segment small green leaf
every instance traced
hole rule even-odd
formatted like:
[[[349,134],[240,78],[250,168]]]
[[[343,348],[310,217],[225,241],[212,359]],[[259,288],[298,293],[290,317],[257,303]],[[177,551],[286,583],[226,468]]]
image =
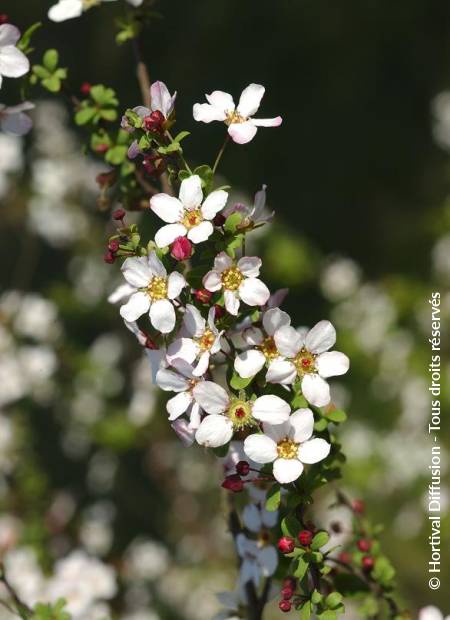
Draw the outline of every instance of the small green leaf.
[[[96,113],[96,109],[89,107],[84,107],[77,111],[75,115],[75,123],[78,125],[84,125],[90,122],[94,117]]]
[[[311,544],[311,550],[316,551],[323,547],[324,545],[328,543],[329,539],[329,534],[325,531],[319,531],[314,537]]]
[[[328,426],[328,421],[324,418],[320,418],[314,425],[314,430],[318,431],[316,432],[321,432],[325,430]]]
[[[229,448],[229,443],[225,444],[227,445],[216,447],[218,448],[212,448],[212,452],[219,458],[223,458],[228,454]]]
[[[33,74],[37,76],[38,78],[43,79],[47,78],[51,75],[47,69],[40,65],[34,65],[32,68]]]
[[[273,512],[279,508],[281,500],[281,489],[279,484],[274,484],[268,492],[267,495],[266,503],[265,507],[267,511]]]
[[[179,143],[185,138],[190,135],[190,132],[186,131],[182,131],[176,135],[173,141]]]
[[[343,598],[342,594],[338,592],[332,592],[326,597],[325,602],[325,603],[328,608],[335,609],[341,605]]]
[[[234,234],[242,220],[242,214],[236,211],[235,212],[229,215],[226,220],[224,224],[224,230],[227,232]]]
[[[326,418],[332,422],[337,423],[342,423],[346,421],[347,417],[346,413],[342,410],[334,410],[325,414]]]
[[[42,86],[48,90],[50,92],[59,92],[59,91],[61,87],[61,80],[55,75],[51,75],[51,76],[43,80],[42,81]]]
[[[114,109],[103,109],[99,111],[99,113],[100,117],[105,120],[110,121],[115,121],[117,118],[117,111]]]
[[[300,580],[304,577],[308,568],[309,564],[307,560],[305,560],[303,556],[299,558],[297,566],[293,574],[296,577]]]
[[[122,163],[125,159],[128,150],[126,146],[116,145],[108,150],[104,159],[113,165],[118,165]]]
[[[304,603],[300,609],[300,614],[299,619],[302,620],[310,620],[312,611],[312,606],[310,601],[309,600],[304,602]]]
[[[308,407],[308,403],[302,394],[297,394],[294,398],[291,403],[291,405],[293,409],[306,408]]]
[[[300,529],[300,523],[294,515],[290,514],[283,518],[281,522],[281,530],[284,536],[296,537]]]
[[[55,71],[58,65],[59,55],[56,49],[50,49],[45,52],[43,59],[43,64],[46,69],[51,73]]]
[[[337,615],[335,611],[331,610],[327,610],[322,613],[317,615],[318,620],[337,620]]]
[[[375,565],[371,575],[377,582],[384,586],[388,586],[391,582],[395,576],[395,570],[391,563],[386,557],[382,556],[375,561]]]
[[[322,601],[323,597],[323,596],[319,591],[315,589],[312,594],[311,597],[311,602],[316,605],[320,603]]]
[[[232,388],[237,390],[242,389],[246,387],[250,384],[253,379],[253,377],[247,378],[242,378],[235,372],[234,371],[232,377],[230,381],[230,385]]]
[[[19,49],[26,54],[32,51],[30,47],[31,39],[34,32],[42,26],[42,22],[37,22],[32,25],[22,34],[21,38],[17,44],[18,49]]]

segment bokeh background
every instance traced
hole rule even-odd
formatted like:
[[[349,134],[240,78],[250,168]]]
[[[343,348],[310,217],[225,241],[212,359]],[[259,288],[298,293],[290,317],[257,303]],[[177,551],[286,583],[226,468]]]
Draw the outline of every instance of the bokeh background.
[[[364,498],[374,519],[386,524],[382,539],[397,569],[401,597],[413,610],[431,602],[450,612],[448,585],[431,594],[427,587],[428,537],[425,508],[430,446],[426,430],[431,402],[427,391],[430,319],[428,299],[432,290],[442,291],[444,337],[450,320],[450,96],[450,5],[443,1],[418,0],[338,3],[322,0],[241,2],[232,0],[160,1],[161,19],[155,19],[142,43],[152,79],[163,79],[177,94],[178,129],[196,130],[185,144],[185,155],[196,164],[211,162],[224,136],[221,125],[193,126],[192,105],[215,88],[238,94],[251,81],[266,85],[262,116],[283,115],[282,128],[262,130],[250,145],[229,149],[220,171],[233,186],[234,199],[250,202],[262,183],[268,184],[268,203],[278,213],[273,227],[255,239],[254,250],[264,258],[264,277],[272,290],[289,285],[290,294],[284,306],[301,326],[329,317],[338,327],[338,347],[352,358],[352,372],[333,386],[334,399],[350,412],[341,434],[346,453],[345,486],[353,496]],[[233,573],[217,481],[211,474],[212,460],[198,448],[184,450],[169,429],[160,395],[150,386],[148,364],[106,298],[120,280],[117,266],[102,263],[103,247],[111,229],[108,214],[97,210],[95,176],[104,168],[83,154],[83,133],[73,127],[64,104],[48,96],[37,106],[34,132],[23,141],[0,134],[0,259],[1,263],[0,332],[0,545],[26,585],[36,553],[43,567],[80,546],[114,567],[120,576],[120,594],[111,605],[125,618],[135,620],[200,620],[214,615],[214,592],[231,586]],[[75,92],[84,81],[107,84],[117,90],[123,109],[140,103],[130,45],[116,46],[114,39],[122,2],[99,7],[72,21],[54,25],[45,18],[50,0],[0,1],[0,8],[23,30],[37,20],[45,23],[35,37],[36,63],[44,49],[56,46]],[[444,549],[449,547],[447,452],[443,452]],[[443,388],[442,442],[449,448],[449,390]],[[11,80],[1,90],[2,101],[14,103],[19,86]],[[449,386],[450,367],[444,350],[443,384]],[[450,556],[443,554],[443,575],[450,576]]]

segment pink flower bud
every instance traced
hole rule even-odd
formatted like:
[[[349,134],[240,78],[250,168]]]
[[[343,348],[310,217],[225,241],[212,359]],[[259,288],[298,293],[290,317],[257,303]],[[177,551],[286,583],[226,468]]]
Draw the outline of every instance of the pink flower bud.
[[[114,254],[110,251],[107,251],[104,256],[104,261],[109,264],[110,264],[114,263],[115,259],[115,258]]]
[[[301,545],[305,546],[309,546],[311,543],[313,538],[313,534],[311,531],[307,530],[302,530],[298,535],[298,539]]]
[[[365,504],[363,500],[357,499],[352,501],[352,507],[353,511],[357,514],[363,514],[365,510]]]
[[[112,239],[108,244],[108,248],[112,254],[118,251],[119,247],[120,244],[118,239]]]
[[[209,291],[206,289],[196,289],[193,294],[196,300],[201,303],[208,304],[210,301],[212,297],[213,293]]]
[[[359,550],[366,553],[371,549],[372,545],[372,541],[367,539],[361,539],[357,541],[357,546]]]
[[[289,612],[291,609],[292,605],[290,601],[286,600],[283,600],[279,602],[279,609],[284,612]]]
[[[147,131],[162,132],[165,119],[164,115],[158,110],[156,110],[149,115],[143,119],[143,123],[144,127]]]
[[[9,19],[9,17],[6,13],[2,13],[1,15],[0,13],[0,25],[7,23],[8,23]]]
[[[83,82],[80,87],[80,91],[83,95],[87,96],[90,94],[91,88],[91,84],[88,82]]]
[[[236,471],[239,475],[244,476],[248,475],[248,474],[250,470],[250,466],[248,462],[243,460],[237,463],[236,467]]]
[[[192,255],[192,243],[185,237],[180,236],[176,238],[170,247],[170,253],[172,257],[179,261],[183,261],[189,259]]]
[[[123,220],[126,214],[125,210],[121,208],[117,209],[112,213],[112,218],[115,220],[120,221],[118,220]]]
[[[244,489],[244,484],[239,475],[234,474],[226,477],[221,486],[225,489],[229,490],[233,492],[240,492]]]
[[[293,538],[288,536],[282,536],[278,541],[278,545],[277,543],[278,548],[281,553],[286,554],[290,553],[294,550],[295,546],[295,542]]]

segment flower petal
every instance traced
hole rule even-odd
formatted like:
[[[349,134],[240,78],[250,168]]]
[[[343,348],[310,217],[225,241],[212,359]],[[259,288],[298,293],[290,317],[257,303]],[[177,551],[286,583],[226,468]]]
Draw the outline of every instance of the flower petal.
[[[169,333],[175,328],[176,317],[174,308],[171,302],[165,298],[160,300],[157,300],[152,303],[150,309],[150,320],[153,327],[162,333]]]
[[[225,290],[224,293],[224,299],[225,307],[228,313],[234,316],[238,315],[240,305],[240,301],[235,291]]]
[[[190,336],[197,338],[201,336],[205,330],[206,322],[197,308],[191,304],[186,304],[186,311],[183,319],[183,323],[187,330]]]
[[[242,123],[232,123],[228,128],[228,132],[231,137],[235,143],[241,144],[245,144],[251,141],[257,132],[257,128],[251,121],[247,121]]]
[[[289,417],[291,409],[288,403],[279,397],[274,395],[265,395],[256,399],[253,404],[252,410],[252,414],[255,419],[275,425],[285,422]]]
[[[278,563],[278,555],[276,549],[271,544],[260,549],[258,553],[258,563],[261,569],[262,575],[266,577],[273,575],[277,567]]]
[[[164,226],[158,230],[155,236],[155,243],[159,248],[163,248],[171,244],[178,237],[184,237],[187,231],[184,225],[177,223]]]
[[[225,445],[231,440],[233,433],[233,426],[231,420],[221,415],[212,414],[214,415],[209,415],[204,418],[196,432],[195,437],[198,444],[213,448],[219,447]]]
[[[254,115],[259,108],[261,100],[266,89],[261,85],[252,83],[243,90],[236,110],[244,117],[250,117]]]
[[[269,336],[273,336],[277,330],[281,327],[290,325],[291,319],[289,315],[285,312],[278,308],[274,308],[266,311],[263,316],[263,326],[266,332]]]
[[[292,431],[292,428],[290,424],[288,419],[286,422],[279,424],[274,425],[266,423],[263,424],[263,429],[265,434],[269,437],[276,443],[277,443],[284,439],[289,437]]]
[[[223,121],[226,119],[226,115],[225,110],[216,107],[208,104],[200,104],[198,103],[193,106],[193,116],[196,121],[200,121],[205,123],[209,123],[213,121]]]
[[[199,224],[188,231],[187,236],[189,240],[196,244],[206,241],[211,235],[214,231],[214,227],[210,221],[204,221]]]
[[[0,119],[0,123],[2,131],[6,133],[18,136],[22,136],[28,133],[32,127],[33,123],[31,119],[27,114],[21,113],[15,113],[11,114],[11,109],[8,109],[7,113],[4,114]]]
[[[208,220],[212,220],[217,214],[220,211],[225,207],[228,197],[228,193],[223,190],[218,190],[211,192],[205,200],[201,208],[201,211],[204,218]]]
[[[166,85],[161,81],[156,81],[151,86],[150,92],[151,94],[151,105],[152,111],[159,110],[167,119],[173,108],[175,95],[172,97]],[[142,0],[127,0],[135,6],[142,4]]]
[[[315,438],[301,444],[298,451],[298,457],[304,464],[314,464],[326,458],[330,451],[331,447],[328,442],[321,438]]]
[[[149,310],[150,304],[150,300],[147,294],[141,292],[137,292],[131,295],[127,303],[121,306],[120,311],[120,315],[127,321],[132,322],[137,320],[141,316]]]
[[[82,4],[81,0],[61,0],[56,4],[49,8],[48,15],[49,19],[55,22],[61,22],[73,18],[81,16],[82,12]]]
[[[201,178],[197,175],[192,175],[182,181],[179,194],[179,199],[185,208],[190,210],[199,207],[203,198],[203,194],[201,186]]]
[[[168,299],[172,300],[179,296],[181,292],[186,285],[186,281],[184,277],[181,273],[174,271],[169,275],[167,285],[167,293]]]
[[[205,288],[212,292],[216,292],[222,288],[222,283],[220,275],[217,271],[211,270],[204,276],[202,281]]]
[[[302,380],[302,392],[307,401],[311,404],[318,407],[322,407],[326,405],[330,402],[330,391],[328,383],[317,374],[306,374]]]
[[[319,374],[324,378],[342,375],[348,371],[350,362],[348,357],[343,353],[336,351],[321,353],[315,361],[316,367]]]
[[[235,105],[232,96],[224,91],[217,90],[208,95],[205,96],[209,104],[215,106],[215,107],[225,111],[234,111]]]
[[[190,447],[193,443],[195,434],[193,430],[185,419],[177,419],[170,425],[175,432],[179,438],[186,447]]]
[[[148,266],[153,276],[166,277],[167,275],[166,269],[161,261],[158,257],[155,251],[151,251],[148,255],[147,260]]]
[[[182,376],[178,373],[171,370],[164,368],[160,368],[156,374],[156,383],[163,391],[183,392],[189,389],[190,385],[187,379]]]
[[[228,408],[229,402],[229,397],[226,391],[222,387],[215,383],[210,381],[203,381],[196,384],[193,390],[194,399],[199,403],[203,410],[210,414],[221,414]]]
[[[258,257],[245,256],[238,260],[237,266],[244,276],[249,277],[258,277],[262,263],[261,259]]]
[[[200,357],[196,366],[193,372],[194,376],[199,377],[203,376],[208,369],[210,357],[210,352],[208,351],[204,351],[200,356]]]
[[[336,331],[330,321],[324,320],[317,323],[307,334],[305,340],[306,348],[311,352],[317,354],[324,352],[333,346],[336,341]]]
[[[184,210],[183,205],[180,200],[164,193],[160,193],[153,196],[150,200],[150,207],[154,213],[160,217],[164,222],[171,223],[179,222],[183,217]]]
[[[291,358],[295,357],[302,347],[303,340],[300,334],[291,326],[283,326],[277,330],[277,331],[274,335],[275,342],[278,350],[281,354]]]
[[[214,269],[219,272],[221,272],[229,268],[233,265],[233,261],[229,255],[226,252],[222,251],[215,257],[214,264]]]
[[[251,346],[256,346],[262,344],[264,340],[264,336],[261,329],[252,326],[244,331],[242,334],[242,337],[247,344]]]
[[[152,277],[152,274],[149,268],[147,257],[130,257],[125,260],[121,268],[123,274],[126,281],[132,286],[136,288],[147,287]]]
[[[267,301],[270,295],[270,291],[262,281],[257,278],[248,278],[243,281],[239,287],[239,293],[240,297],[247,305],[252,306],[264,305]]]
[[[249,350],[241,353],[235,359],[234,368],[241,378],[250,378],[257,374],[264,366],[266,359],[263,353],[254,349]]]
[[[259,532],[262,526],[261,513],[255,504],[248,504],[244,509],[242,513],[242,518],[244,526],[251,531],[255,533]]]
[[[295,367],[292,363],[287,360],[279,359],[274,359],[269,365],[266,375],[266,380],[271,383],[277,383],[285,385],[290,384],[294,382],[297,376],[297,372]]]
[[[307,441],[312,436],[314,424],[314,417],[312,411],[307,408],[296,410],[290,417],[289,422],[291,426],[291,431],[290,435],[296,443],[301,443]]]
[[[282,116],[278,116],[274,118],[267,118],[263,119],[259,118],[252,118],[252,121],[255,126],[260,127],[276,127],[281,125],[282,123]]]
[[[272,462],[277,458],[277,445],[272,439],[265,435],[261,434],[251,434],[244,440],[244,451],[247,456],[254,461],[261,464]]]
[[[279,458],[275,460],[273,467],[273,474],[275,478],[278,482],[282,484],[286,484],[294,481],[299,478],[303,471],[303,465],[299,460],[295,459],[285,459]]]
[[[21,36],[19,29],[15,26],[9,23],[5,23],[0,26],[0,47],[10,46],[14,46],[19,40]]]
[[[171,364],[173,360],[178,359],[184,359],[187,363],[192,364],[196,358],[199,348],[196,342],[190,338],[178,338],[168,347],[167,354],[168,360]]]
[[[168,401],[166,405],[167,412],[169,413],[169,420],[172,421],[184,414],[191,403],[192,399],[191,395],[188,391],[184,391],[179,393]]]
[[[6,77],[16,78],[24,75],[29,71],[30,65],[28,58],[18,49],[11,45],[4,47],[0,47],[0,74]]]

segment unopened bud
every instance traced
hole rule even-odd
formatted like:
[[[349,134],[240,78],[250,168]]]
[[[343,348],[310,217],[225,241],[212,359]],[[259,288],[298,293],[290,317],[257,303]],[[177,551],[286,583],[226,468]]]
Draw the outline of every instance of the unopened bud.
[[[281,553],[286,554],[290,553],[294,550],[295,546],[295,542],[293,538],[288,536],[284,536],[279,539],[277,544],[278,548]]]
[[[111,239],[108,244],[108,249],[113,253],[117,252],[119,248],[120,244],[118,239]]]
[[[372,541],[371,541],[367,539],[361,539],[357,541],[357,546],[359,550],[363,552],[367,552],[371,549],[372,545]]]
[[[292,603],[288,600],[283,600],[279,602],[279,609],[284,612],[288,612],[290,611],[292,607]]]
[[[234,492],[240,492],[244,489],[244,484],[239,475],[235,474],[226,477],[221,486],[225,489]]]
[[[158,132],[162,132],[164,121],[165,123],[165,118],[163,114],[158,110],[156,110],[149,115],[143,119],[143,123],[145,130],[149,131]]]
[[[357,499],[352,501],[352,507],[353,511],[357,514],[363,514],[365,511],[365,504],[363,500]]]
[[[126,214],[126,212],[124,209],[120,208],[118,209],[116,209],[112,214],[112,218],[117,221],[123,220]]]
[[[9,17],[6,13],[2,13],[1,15],[0,13],[0,25],[7,23],[8,23],[9,19]]]
[[[298,535],[298,539],[301,545],[305,546],[309,546],[311,544],[313,537],[313,533],[309,530],[302,530]]]
[[[196,289],[193,294],[195,298],[198,302],[206,304],[209,303],[212,297],[213,293],[209,291],[206,289]]]
[[[215,304],[214,307],[214,317],[215,319],[219,319],[223,317],[225,314],[225,309],[221,306],[217,304]]]
[[[170,247],[170,253],[172,257],[179,261],[183,261],[189,259],[192,255],[192,249],[193,251],[192,243],[185,237],[181,236],[176,238],[173,242]]]
[[[110,264],[114,263],[115,259],[115,258],[114,254],[110,251],[109,251],[105,253],[104,257],[104,261],[109,264]]]
[[[365,571],[369,572],[373,569],[374,565],[374,559],[370,556],[364,556],[362,559],[362,566]]]
[[[239,475],[244,476],[248,475],[248,474],[250,470],[250,464],[246,461],[242,460],[237,463],[236,467],[236,471]]]
[[[88,82],[83,82],[80,87],[80,92],[84,95],[86,96],[89,95],[92,87],[90,83]]]

